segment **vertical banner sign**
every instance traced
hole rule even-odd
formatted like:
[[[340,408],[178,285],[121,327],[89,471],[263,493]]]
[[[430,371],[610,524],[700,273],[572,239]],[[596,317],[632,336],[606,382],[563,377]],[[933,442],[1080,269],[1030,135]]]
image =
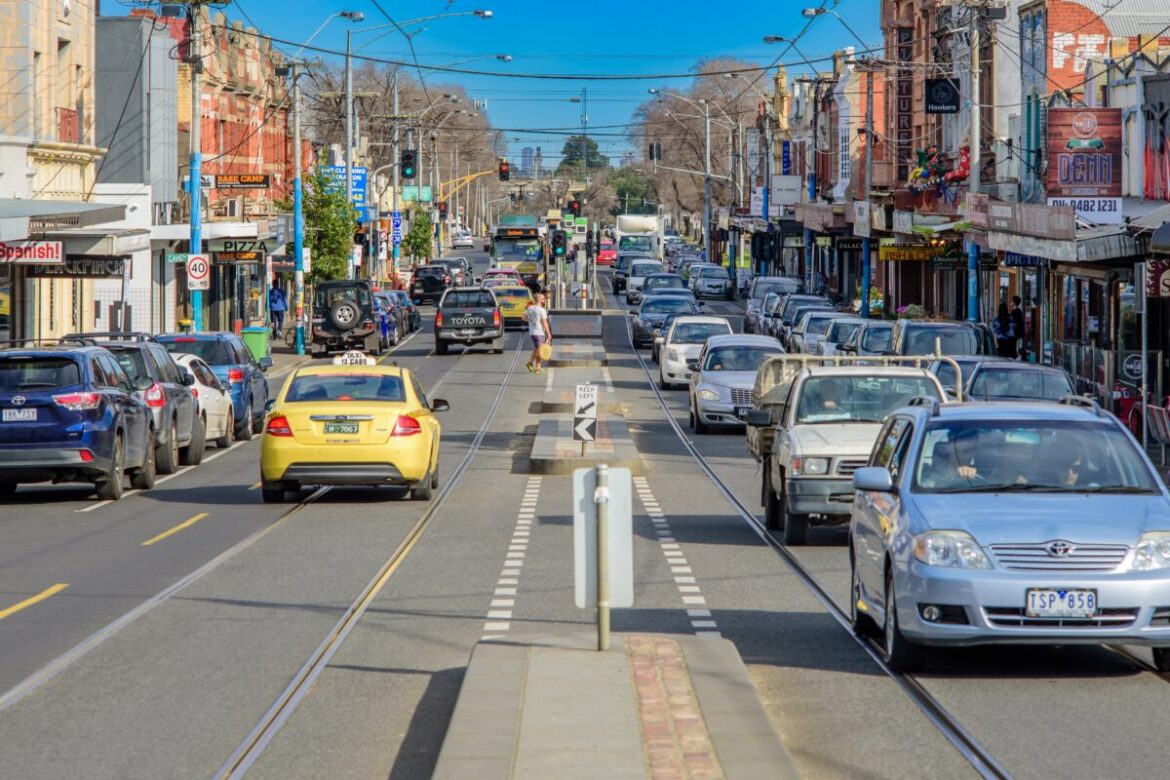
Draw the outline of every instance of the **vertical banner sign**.
[[[792,174],[791,165],[791,142],[786,140],[781,142],[782,162],[782,174],[787,175]]]
[[[1048,110],[1047,143],[1048,162],[1045,182],[1050,206],[1071,206],[1079,217],[1094,224],[1122,224],[1122,108],[1052,108]]]
[[[401,212],[395,210],[392,214],[392,240],[394,245],[398,245],[401,244],[402,238],[402,223]]]
[[[576,386],[573,425],[573,441],[592,442],[596,438],[598,386],[591,384],[580,384]]]
[[[896,130],[895,135],[896,141],[897,181],[904,182],[908,180],[912,156],[913,118],[913,71],[909,64],[913,62],[913,50],[914,30],[909,27],[896,28],[896,60],[898,64],[895,80],[896,97],[894,117]]]
[[[1145,264],[1147,296],[1151,298],[1170,298],[1170,260],[1148,259]]]

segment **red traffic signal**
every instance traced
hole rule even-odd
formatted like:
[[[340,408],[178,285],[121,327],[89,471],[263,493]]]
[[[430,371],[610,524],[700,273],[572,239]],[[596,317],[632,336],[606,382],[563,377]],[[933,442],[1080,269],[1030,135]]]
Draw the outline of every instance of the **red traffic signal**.
[[[500,160],[499,163],[498,172],[499,180],[504,181],[508,181],[510,177],[510,168],[509,163],[505,160]]]
[[[581,202],[578,200],[571,200],[568,202],[567,209],[568,213],[574,217],[579,217],[581,214]]]
[[[438,209],[440,218],[446,218],[448,211],[448,203],[445,201],[440,201],[438,204]]]

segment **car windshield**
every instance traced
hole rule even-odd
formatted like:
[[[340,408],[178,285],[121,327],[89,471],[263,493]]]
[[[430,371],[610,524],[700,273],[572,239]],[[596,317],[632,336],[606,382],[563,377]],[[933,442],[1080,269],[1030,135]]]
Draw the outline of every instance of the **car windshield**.
[[[931,423],[926,429],[914,472],[915,489],[923,492],[946,493],[1029,491],[1091,493],[1154,493],[1158,490],[1154,475],[1148,469],[1135,446],[1115,423],[1093,420],[966,420]]]
[[[777,295],[765,300],[763,307],[763,311],[766,316],[773,316],[781,304],[783,300],[779,295]]]
[[[808,377],[801,389],[795,422],[802,424],[853,422],[879,423],[894,410],[907,405],[910,399],[921,396],[941,399],[938,389],[929,376],[877,376],[822,377]]]
[[[824,335],[835,318],[831,316],[814,314],[808,317],[805,322],[805,335]]]
[[[447,293],[440,306],[445,307],[472,308],[491,308],[496,306],[496,301],[493,297],[493,293],[487,290],[455,290]]]
[[[0,357],[0,392],[14,392],[38,390],[48,390],[80,384],[80,366],[73,360],[66,357],[16,356]]]
[[[405,391],[401,376],[378,374],[345,373],[299,376],[293,379],[285,398],[289,403],[330,401],[339,402],[353,401],[362,402],[405,402]]]
[[[927,355],[935,353],[937,339],[941,348],[941,355],[969,355],[978,353],[978,337],[972,328],[936,327],[927,325],[910,327],[905,338],[905,346],[902,352],[906,355]]]
[[[641,308],[640,314],[661,314],[675,312],[689,312],[693,310],[694,306],[688,298],[672,296],[658,296],[645,302]]]
[[[442,277],[448,274],[450,269],[440,264],[435,264],[418,268],[415,272],[416,276],[435,276]]]
[[[792,292],[799,288],[799,282],[794,280],[756,280],[753,284],[751,296],[753,300],[762,300],[769,292],[784,293]]]
[[[684,323],[676,325],[671,340],[671,344],[703,344],[711,336],[728,334],[732,332],[729,323]]]
[[[656,263],[635,263],[631,265],[630,274],[631,277],[643,277],[653,273],[661,272],[662,268],[662,264]]]
[[[789,307],[783,318],[786,324],[791,325],[799,323],[806,314],[811,311],[831,311],[830,307],[824,304],[815,304],[813,305],[796,307],[796,308]]]
[[[615,248],[613,243],[609,242],[602,242],[600,245],[600,251],[613,251]]]
[[[741,345],[713,348],[708,353],[703,367],[703,371],[755,371],[766,358],[783,353],[781,349],[762,346],[752,346]]]
[[[813,305],[819,305],[826,308],[830,303],[825,299],[819,298],[812,296],[792,296],[785,300],[782,318],[786,324],[790,324],[794,321],[799,309]]]
[[[640,251],[649,252],[652,248],[652,242],[650,236],[627,235],[620,238],[618,245],[618,250],[631,251]]]
[[[171,354],[194,354],[210,365],[225,365],[231,363],[226,347],[219,339],[200,339],[180,336],[172,339],[159,339],[164,346]]]
[[[676,276],[663,276],[659,277],[652,277],[647,279],[644,286],[647,291],[655,289],[673,288],[678,289],[684,289],[685,285],[682,279]]]
[[[1065,396],[1074,394],[1074,390],[1067,376],[1063,371],[1053,370],[1003,369],[984,367],[973,378],[969,394],[972,398],[983,399],[993,398],[1014,399],[1030,399],[1056,401]]]
[[[495,242],[493,255],[497,260],[506,261],[535,261],[539,259],[541,254],[539,241],[534,239],[517,240],[513,239],[502,239]]]
[[[830,324],[825,334],[825,341],[835,344],[841,344],[851,339],[860,327],[861,323],[838,319],[830,321]]]
[[[887,325],[871,325],[867,327],[861,338],[860,346],[863,351],[871,353],[875,353],[888,351],[891,343],[892,331],[892,324]]]

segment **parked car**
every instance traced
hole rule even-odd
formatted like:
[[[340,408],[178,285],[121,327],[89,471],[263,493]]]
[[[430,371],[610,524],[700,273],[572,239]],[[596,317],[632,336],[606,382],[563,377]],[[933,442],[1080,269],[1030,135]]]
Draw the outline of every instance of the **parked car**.
[[[779,339],[783,344],[786,340],[789,330],[797,319],[796,313],[799,308],[811,305],[826,309],[834,308],[831,302],[824,296],[805,294],[790,293],[782,295],[779,305],[770,319],[769,324],[770,330],[767,334]]]
[[[839,347],[840,352],[857,356],[870,356],[883,355],[888,352],[893,329],[893,323],[887,320],[863,320],[862,325],[855,331],[851,338]]]
[[[848,313],[839,311],[814,309],[804,313],[794,327],[790,336],[788,350],[789,352],[809,354],[818,354],[819,344],[833,321],[840,318],[849,317]]]
[[[603,241],[600,244],[596,260],[597,265],[611,265],[615,262],[617,253],[616,246],[613,242]]]
[[[502,311],[492,289],[481,287],[457,287],[447,290],[438,305],[435,317],[435,352],[439,355],[446,355],[451,344],[462,344],[468,346],[488,343],[495,354],[503,354],[505,328]]]
[[[438,301],[443,295],[446,290],[454,284],[451,269],[444,265],[438,263],[417,267],[413,273],[409,288],[411,297],[416,304]]]
[[[372,301],[373,312],[379,338],[379,353],[383,352],[398,344],[401,337],[400,327],[393,303],[375,291]]]
[[[1076,644],[1150,646],[1155,668],[1170,672],[1170,625],[1164,612],[1170,593],[1170,495],[1145,453],[1117,419],[1081,398],[1070,404],[1009,403],[924,405],[897,410],[883,426],[866,466],[853,474],[854,499],[850,529],[851,594],[848,600],[856,632],[876,637],[886,661],[895,670],[914,671],[923,663],[928,646],[941,647],[1007,643],[1066,646]]]
[[[747,328],[750,320],[752,324],[750,334],[769,335],[778,329],[779,321],[779,309],[784,299],[784,294],[771,292],[765,296],[762,306],[751,320],[747,318],[752,316],[750,311],[744,322],[745,333],[749,332]]]
[[[405,311],[405,320],[407,324],[407,332],[414,332],[420,330],[422,326],[421,319],[421,314],[416,306],[405,290],[389,290],[385,292],[396,302],[396,306]]]
[[[1074,384],[1066,371],[1060,367],[1037,365],[1009,360],[980,362],[972,370],[966,382],[964,393],[965,400],[990,402],[1023,401],[1031,400],[1055,402],[1067,397],[1076,395]]]
[[[691,375],[686,363],[697,358],[708,338],[720,335],[729,335],[733,332],[730,324],[726,319],[718,317],[681,315],[673,318],[670,326],[664,329],[655,346],[656,352],[659,356],[659,387],[664,390],[671,389],[677,384],[687,381]]]
[[[629,270],[626,282],[626,304],[637,304],[641,299],[643,283],[648,276],[663,273],[664,269],[662,263],[655,260],[639,260],[630,264]]]
[[[698,357],[686,365],[691,375],[689,379],[689,425],[696,434],[705,434],[713,427],[738,427],[744,425],[751,403],[752,387],[760,364],[771,356],[785,354],[782,346],[774,338],[758,335],[733,334],[708,338]]]
[[[765,300],[769,294],[785,294],[798,293],[803,290],[803,281],[797,278],[780,276],[758,276],[753,279],[748,287],[746,313],[744,328],[744,333],[763,333],[758,324]]]
[[[831,320],[823,336],[817,344],[815,350],[811,353],[823,356],[833,356],[845,354],[838,348],[849,340],[863,324],[865,320],[857,316],[845,315]]]
[[[205,443],[202,426],[195,412],[195,402],[190,389],[195,379],[180,370],[165,347],[149,334],[94,332],[69,335],[59,342],[66,345],[83,344],[102,346],[112,354],[128,376],[137,393],[151,411],[156,451],[154,465],[158,473],[171,474],[181,465],[197,465],[202,459]]]
[[[735,285],[731,275],[726,267],[718,265],[704,265],[698,269],[698,273],[691,273],[691,287],[698,297],[713,297],[722,298],[729,301],[734,299],[735,293]]]
[[[233,407],[234,437],[246,442],[262,429],[265,406],[271,395],[266,373],[273,363],[270,356],[257,360],[239,337],[232,332],[165,333],[156,338],[172,354],[195,354],[208,364],[221,384],[228,390]]]
[[[332,352],[357,350],[370,353],[382,354],[381,329],[376,317],[371,286],[368,282],[360,280],[336,280],[320,282],[315,289],[311,313],[312,331],[310,353],[315,357],[325,356]]]
[[[701,306],[685,297],[670,295],[656,295],[643,302],[637,312],[630,311],[629,314],[632,318],[632,338],[635,348],[644,348],[652,345],[655,337],[654,331],[670,313],[701,314]]]
[[[911,319],[904,319],[894,322],[888,354],[903,356],[928,355],[935,354],[937,344],[941,349],[941,354],[951,356],[981,354],[993,355],[996,351],[994,336],[988,331],[968,322],[946,322]]]
[[[173,355],[177,364],[194,377],[195,381],[191,388],[205,432],[205,440],[213,442],[220,450],[229,447],[234,437],[235,423],[232,396],[229,387],[222,384],[211,367],[201,358],[196,355],[187,353],[178,353]]]
[[[391,290],[380,290],[373,293],[375,304],[379,304],[384,311],[386,319],[386,327],[383,335],[384,347],[395,346],[410,332],[410,310],[402,305],[399,298],[395,296]]]
[[[787,351],[792,352],[797,351],[792,345],[792,339],[797,327],[807,314],[811,312],[837,312],[831,304],[822,302],[806,302],[795,306],[784,309],[785,314],[778,318],[773,318],[774,330],[772,335],[784,344]]]
[[[1009,362],[1008,359],[992,355],[960,355],[950,356],[949,360],[934,360],[927,366],[927,370],[937,378],[947,394],[948,398],[954,398],[958,386],[965,388],[972,370],[979,364],[986,361],[1001,362]],[[969,400],[964,389],[963,400]]]
[[[151,412],[141,395],[150,385],[146,379],[134,383],[111,353],[99,346],[76,345],[68,347],[36,347],[0,350],[0,499],[11,498],[20,484],[53,481],[92,483],[100,500],[116,500],[123,495],[126,474],[130,476],[133,488],[152,488],[155,480],[155,448]]]

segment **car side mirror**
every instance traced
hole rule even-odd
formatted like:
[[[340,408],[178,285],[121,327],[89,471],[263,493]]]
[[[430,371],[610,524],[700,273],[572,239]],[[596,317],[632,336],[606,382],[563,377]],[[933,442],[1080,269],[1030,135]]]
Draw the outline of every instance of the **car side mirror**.
[[[845,343],[846,344],[840,344],[837,348],[840,352],[845,352],[856,353],[856,346],[851,344]]]
[[[752,410],[748,412],[746,420],[747,424],[756,427],[763,427],[771,425],[771,413],[767,410]]]
[[[264,408],[265,412],[271,412],[275,407],[276,403],[276,399],[270,399],[265,403]]]
[[[195,376],[185,370],[183,370],[180,375],[181,379],[181,383],[185,386],[190,387],[195,385],[196,381]]]
[[[261,358],[258,362],[258,364],[261,370],[266,372],[274,365],[273,360],[270,356],[266,356]]]
[[[700,371],[700,363],[696,360],[691,360],[686,363],[688,370],[692,372],[696,372]]]
[[[659,336],[654,339],[654,343],[657,345],[661,345],[664,344],[664,337],[660,336]]]
[[[144,391],[150,388],[155,383],[148,377],[139,377],[134,382],[134,390]]]
[[[436,412],[441,412],[449,410],[450,406],[449,402],[444,399],[433,399],[431,403],[431,411]]]
[[[705,307],[707,304],[703,301],[698,301],[696,302],[698,307]]]
[[[860,491],[886,493],[896,493],[890,471],[883,467],[865,467],[855,471],[853,477],[853,486],[855,490]]]

